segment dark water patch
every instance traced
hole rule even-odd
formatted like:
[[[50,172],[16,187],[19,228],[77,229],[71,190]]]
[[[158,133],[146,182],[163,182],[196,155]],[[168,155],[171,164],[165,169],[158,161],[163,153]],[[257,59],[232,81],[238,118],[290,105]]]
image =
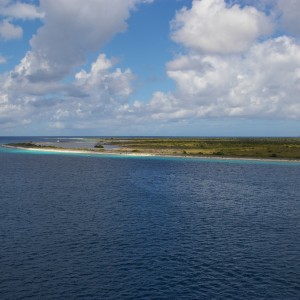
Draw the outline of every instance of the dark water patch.
[[[0,157],[0,246],[0,299],[136,299],[298,299],[300,294],[299,252],[300,248],[300,220],[299,188],[300,168],[282,165],[234,164],[184,160],[106,158],[85,156],[20,154],[15,152],[1,152]]]

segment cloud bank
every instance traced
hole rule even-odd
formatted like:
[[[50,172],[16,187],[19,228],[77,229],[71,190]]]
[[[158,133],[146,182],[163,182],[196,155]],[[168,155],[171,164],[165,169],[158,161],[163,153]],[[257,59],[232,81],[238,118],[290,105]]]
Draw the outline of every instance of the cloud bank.
[[[63,0],[59,1],[41,0],[40,6],[30,10],[31,6],[19,3],[12,5],[7,1],[1,4],[6,6],[2,13],[17,18],[34,17],[34,12],[39,12],[39,16],[43,16],[43,24],[30,41],[31,49],[11,72],[1,75],[0,80],[2,87],[0,94],[0,126],[5,127],[16,126],[26,120],[26,123],[48,121],[46,125],[62,128],[69,125],[76,128],[81,126],[86,116],[88,124],[105,115],[105,111],[113,111],[117,109],[118,103],[131,94],[131,81],[133,77],[130,70],[113,69],[113,63],[101,53],[98,58],[92,65],[89,73],[83,70],[77,74],[73,73],[75,69],[85,64],[89,53],[100,50],[113,36],[126,30],[127,26],[126,20],[129,18],[131,11],[135,10],[139,3],[150,3],[150,0],[115,0],[111,1],[101,0]],[[69,76],[73,77],[73,81],[69,83],[63,83],[64,79]],[[13,32],[5,34],[13,39]],[[93,115],[94,119],[90,120]]]
[[[144,110],[150,111],[154,119],[167,120],[213,118],[227,117],[231,118],[300,119],[300,46],[299,41],[295,36],[287,35],[276,36],[276,29],[285,24],[290,24],[289,33],[296,32],[299,21],[294,24],[295,16],[287,12],[295,9],[295,1],[279,1],[273,8],[281,18],[276,28],[274,17],[267,14],[253,6],[228,5],[222,0],[203,0],[194,2],[190,9],[184,8],[177,13],[175,18],[171,23],[171,38],[184,48],[184,52],[166,65],[167,74],[176,84],[177,88],[176,92],[168,93],[157,92],[148,104],[140,104]]]
[[[12,128],[39,123],[44,131],[51,130],[102,128],[106,126],[148,126],[173,122],[194,122],[206,118],[218,119],[227,118],[299,120],[300,114],[300,69],[299,16],[296,0],[258,1],[244,1],[242,6],[239,1],[209,0],[193,1],[190,8],[184,7],[178,11],[170,22],[170,39],[179,46],[178,51],[172,60],[166,63],[166,74],[176,85],[176,89],[168,92],[156,91],[148,102],[136,100],[134,94],[134,81],[137,75],[129,69],[123,70],[117,67],[116,60],[102,53],[102,49],[116,34],[126,32],[129,16],[137,10],[139,4],[154,2],[145,0],[63,0],[59,1],[41,0],[39,6],[6,0],[1,0],[0,39],[5,40],[21,38],[23,32],[17,20],[41,19],[43,24],[30,41],[30,49],[19,63],[10,72],[0,74],[0,128]],[[91,53],[98,53],[97,58],[89,66],[87,56]],[[5,63],[6,59],[0,55],[0,63]]]

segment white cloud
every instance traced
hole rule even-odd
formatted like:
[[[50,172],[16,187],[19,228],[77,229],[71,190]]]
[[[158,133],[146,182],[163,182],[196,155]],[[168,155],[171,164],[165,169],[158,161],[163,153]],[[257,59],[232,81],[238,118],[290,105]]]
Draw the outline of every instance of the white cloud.
[[[100,54],[96,61],[93,63],[89,72],[82,70],[75,75],[76,79],[74,85],[68,87],[65,92],[69,94],[68,95],[63,102],[62,101],[55,112],[54,110],[52,119],[54,123],[61,122],[59,123],[73,121],[75,118],[79,123],[81,127],[85,124],[97,123],[102,119],[111,119],[119,108],[128,98],[132,91],[131,86],[133,75],[129,69],[124,71],[124,72],[118,68],[114,68],[112,61],[106,58],[105,54]]]
[[[206,53],[237,53],[245,51],[261,36],[267,35],[271,32],[272,28],[271,22],[264,14],[253,7],[248,6],[241,8],[237,5],[228,7],[223,0],[204,0],[200,1],[194,1],[191,9],[185,8],[178,12],[175,19],[172,23],[172,36],[173,40],[192,50],[199,51]]]
[[[101,53],[91,67],[90,71],[82,70],[75,75],[75,80],[73,84],[63,84],[55,81],[44,83],[40,83],[32,82],[22,75],[22,71],[19,65],[16,69],[9,77],[2,76],[0,97],[2,101],[0,108],[0,128],[1,123],[7,125],[7,117],[9,114],[10,119],[15,119],[17,125],[19,120],[24,119],[44,123],[47,119],[51,128],[63,128],[67,126],[75,128],[85,128],[116,117],[119,109],[127,100],[132,91],[131,85],[134,78],[132,72],[128,69],[123,71],[119,68],[115,68],[114,63]],[[21,65],[28,67],[25,58]]]
[[[8,5],[11,1],[12,0],[0,0],[0,8],[2,11],[3,7],[4,7]]]
[[[2,21],[0,21],[0,38],[4,40],[19,39],[23,36],[23,31],[22,27],[13,23],[13,20],[19,19],[26,20],[30,20],[43,17],[43,15],[35,5],[26,3],[19,2],[15,2],[11,0],[0,0],[0,17],[3,17]]]
[[[293,39],[286,37],[281,37],[258,44],[254,44],[244,56],[230,56],[191,54],[181,56],[168,64],[167,68],[169,77],[175,81],[178,89],[176,94],[171,94],[156,93],[147,108],[150,112],[154,110],[153,118],[160,116],[167,119],[190,117],[220,117],[287,118],[295,119],[300,118],[300,45]]]
[[[116,0],[112,1],[100,0],[64,0],[58,1],[40,0],[41,9],[45,14],[44,23],[30,42],[31,48],[20,62],[9,74],[5,74],[0,78],[2,89],[0,95],[7,100],[7,105],[0,107],[0,123],[7,124],[7,114],[11,115],[9,120],[18,119],[32,120],[36,122],[40,121],[45,124],[45,120],[49,120],[51,127],[61,128],[67,126],[84,127],[115,118],[114,114],[118,113],[122,105],[127,102],[132,91],[131,84],[134,76],[129,69],[123,71],[119,68],[115,68],[114,63],[101,54],[91,66],[89,72],[83,69],[75,75],[74,82],[65,83],[61,81],[67,75],[71,76],[74,68],[84,64],[88,53],[99,50],[117,33],[125,31],[127,27],[126,21],[138,3],[150,3],[150,0]],[[14,113],[7,113],[14,109]]]
[[[152,2],[147,0],[59,0],[41,0],[41,9],[45,14],[44,23],[30,42],[31,48],[17,66],[8,74],[0,75],[0,127],[7,127],[19,124],[39,123],[56,129],[110,127],[122,124],[122,128],[148,124],[157,125],[173,121],[178,123],[206,118],[223,118],[300,119],[300,42],[290,36],[272,37],[261,37],[271,32],[272,26],[270,19],[260,9],[262,9],[256,0],[257,7],[230,5],[221,0],[211,0],[193,1],[192,7],[178,12],[172,24],[172,39],[184,47],[184,52],[179,54],[166,65],[167,76],[176,83],[177,90],[164,93],[159,91],[155,92],[148,103],[132,100],[132,84],[134,77],[130,69],[122,70],[116,67],[113,61],[101,53],[88,69],[85,65],[87,54],[98,50],[118,33],[125,31],[127,26],[126,21],[138,3]],[[74,74],[74,69],[80,66],[85,66],[82,70]],[[295,25],[289,27],[289,35],[295,27]],[[263,0],[265,5],[270,0]]]
[[[87,72],[83,70],[76,74],[75,76],[77,80],[76,84],[84,90],[86,94],[93,94],[93,98],[94,97],[98,98],[101,93],[108,93],[112,97],[126,98],[130,95],[132,91],[131,86],[131,81],[133,80],[133,76],[130,70],[128,69],[123,72],[118,68],[112,72],[110,72],[113,66],[112,62],[106,58],[105,54],[100,54],[97,60],[92,64],[90,72]]]
[[[2,64],[6,63],[6,58],[4,56],[0,55],[0,64]]]
[[[29,97],[19,98],[15,98],[10,95],[5,89],[5,87],[3,84],[3,78],[0,78],[0,83],[4,88],[4,89],[0,90],[0,128],[16,128],[14,127],[25,125],[30,123],[30,120],[27,118],[31,115],[32,111],[30,106],[24,104]]]
[[[8,20],[6,19],[0,22],[0,38],[5,39],[3,40],[17,39],[21,38],[23,33],[22,27],[14,25]]]
[[[300,44],[297,39],[286,36],[274,38],[270,37],[260,41],[259,37],[270,31],[270,22],[266,16],[253,7],[227,6],[223,0],[200,1],[193,1],[192,8],[180,10],[172,24],[172,38],[185,47],[185,54],[181,54],[167,64],[167,74],[176,84],[177,90],[172,93],[155,92],[149,104],[138,103],[134,106],[128,107],[127,112],[147,115],[156,120],[165,121],[210,118],[228,118],[293,119],[300,119]]]
[[[300,5],[299,0],[278,0],[278,6],[279,12],[281,15],[281,24],[284,30],[288,31],[290,34],[299,36],[300,38],[300,8],[299,10]]]
[[[19,2],[6,1],[2,1],[1,3],[0,1],[0,10],[1,8],[0,14],[3,16],[16,19],[38,19],[43,17],[44,15],[36,6],[31,4]]]
[[[30,42],[32,49],[27,55],[26,60],[28,68],[24,65],[20,67],[24,69],[24,73],[31,81],[59,80],[70,73],[73,69],[85,63],[87,53],[94,51],[98,51],[116,34],[125,31],[127,27],[126,21],[129,17],[131,9],[134,9],[136,4],[145,1],[133,0],[116,0],[112,1],[102,0],[87,0],[83,2],[82,0],[62,0],[58,1],[44,0],[40,0],[41,10],[45,13],[44,24]]]

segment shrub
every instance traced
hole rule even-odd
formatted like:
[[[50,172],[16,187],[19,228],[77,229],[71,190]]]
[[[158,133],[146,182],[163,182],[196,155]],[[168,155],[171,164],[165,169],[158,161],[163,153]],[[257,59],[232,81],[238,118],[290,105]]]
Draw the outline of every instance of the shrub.
[[[213,152],[213,155],[220,156],[226,155],[222,152],[220,151],[216,152]]]
[[[103,145],[102,145],[98,143],[94,146],[94,148],[103,149],[104,148]]]

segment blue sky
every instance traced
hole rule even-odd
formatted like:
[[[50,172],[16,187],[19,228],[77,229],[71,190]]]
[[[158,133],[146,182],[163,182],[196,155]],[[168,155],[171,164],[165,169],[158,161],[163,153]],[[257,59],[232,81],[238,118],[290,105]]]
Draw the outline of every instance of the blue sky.
[[[24,1],[0,0],[0,135],[177,135],[200,136],[300,136],[300,23],[299,0],[113,0],[40,0]]]
[[[128,29],[125,34],[119,34],[113,38],[112,42],[107,44],[103,49],[104,53],[109,53],[110,56],[119,57],[120,61],[119,65],[123,68],[130,68],[134,74],[138,74],[137,90],[135,92],[135,96],[140,98],[146,101],[150,99],[153,93],[157,90],[161,90],[167,92],[174,88],[174,84],[166,75],[165,66],[166,62],[172,59],[177,46],[175,43],[170,40],[170,21],[174,16],[177,10],[181,9],[184,4],[190,6],[191,1],[176,1],[156,0],[151,5],[147,4],[142,5],[135,14],[134,12],[128,21]]]

